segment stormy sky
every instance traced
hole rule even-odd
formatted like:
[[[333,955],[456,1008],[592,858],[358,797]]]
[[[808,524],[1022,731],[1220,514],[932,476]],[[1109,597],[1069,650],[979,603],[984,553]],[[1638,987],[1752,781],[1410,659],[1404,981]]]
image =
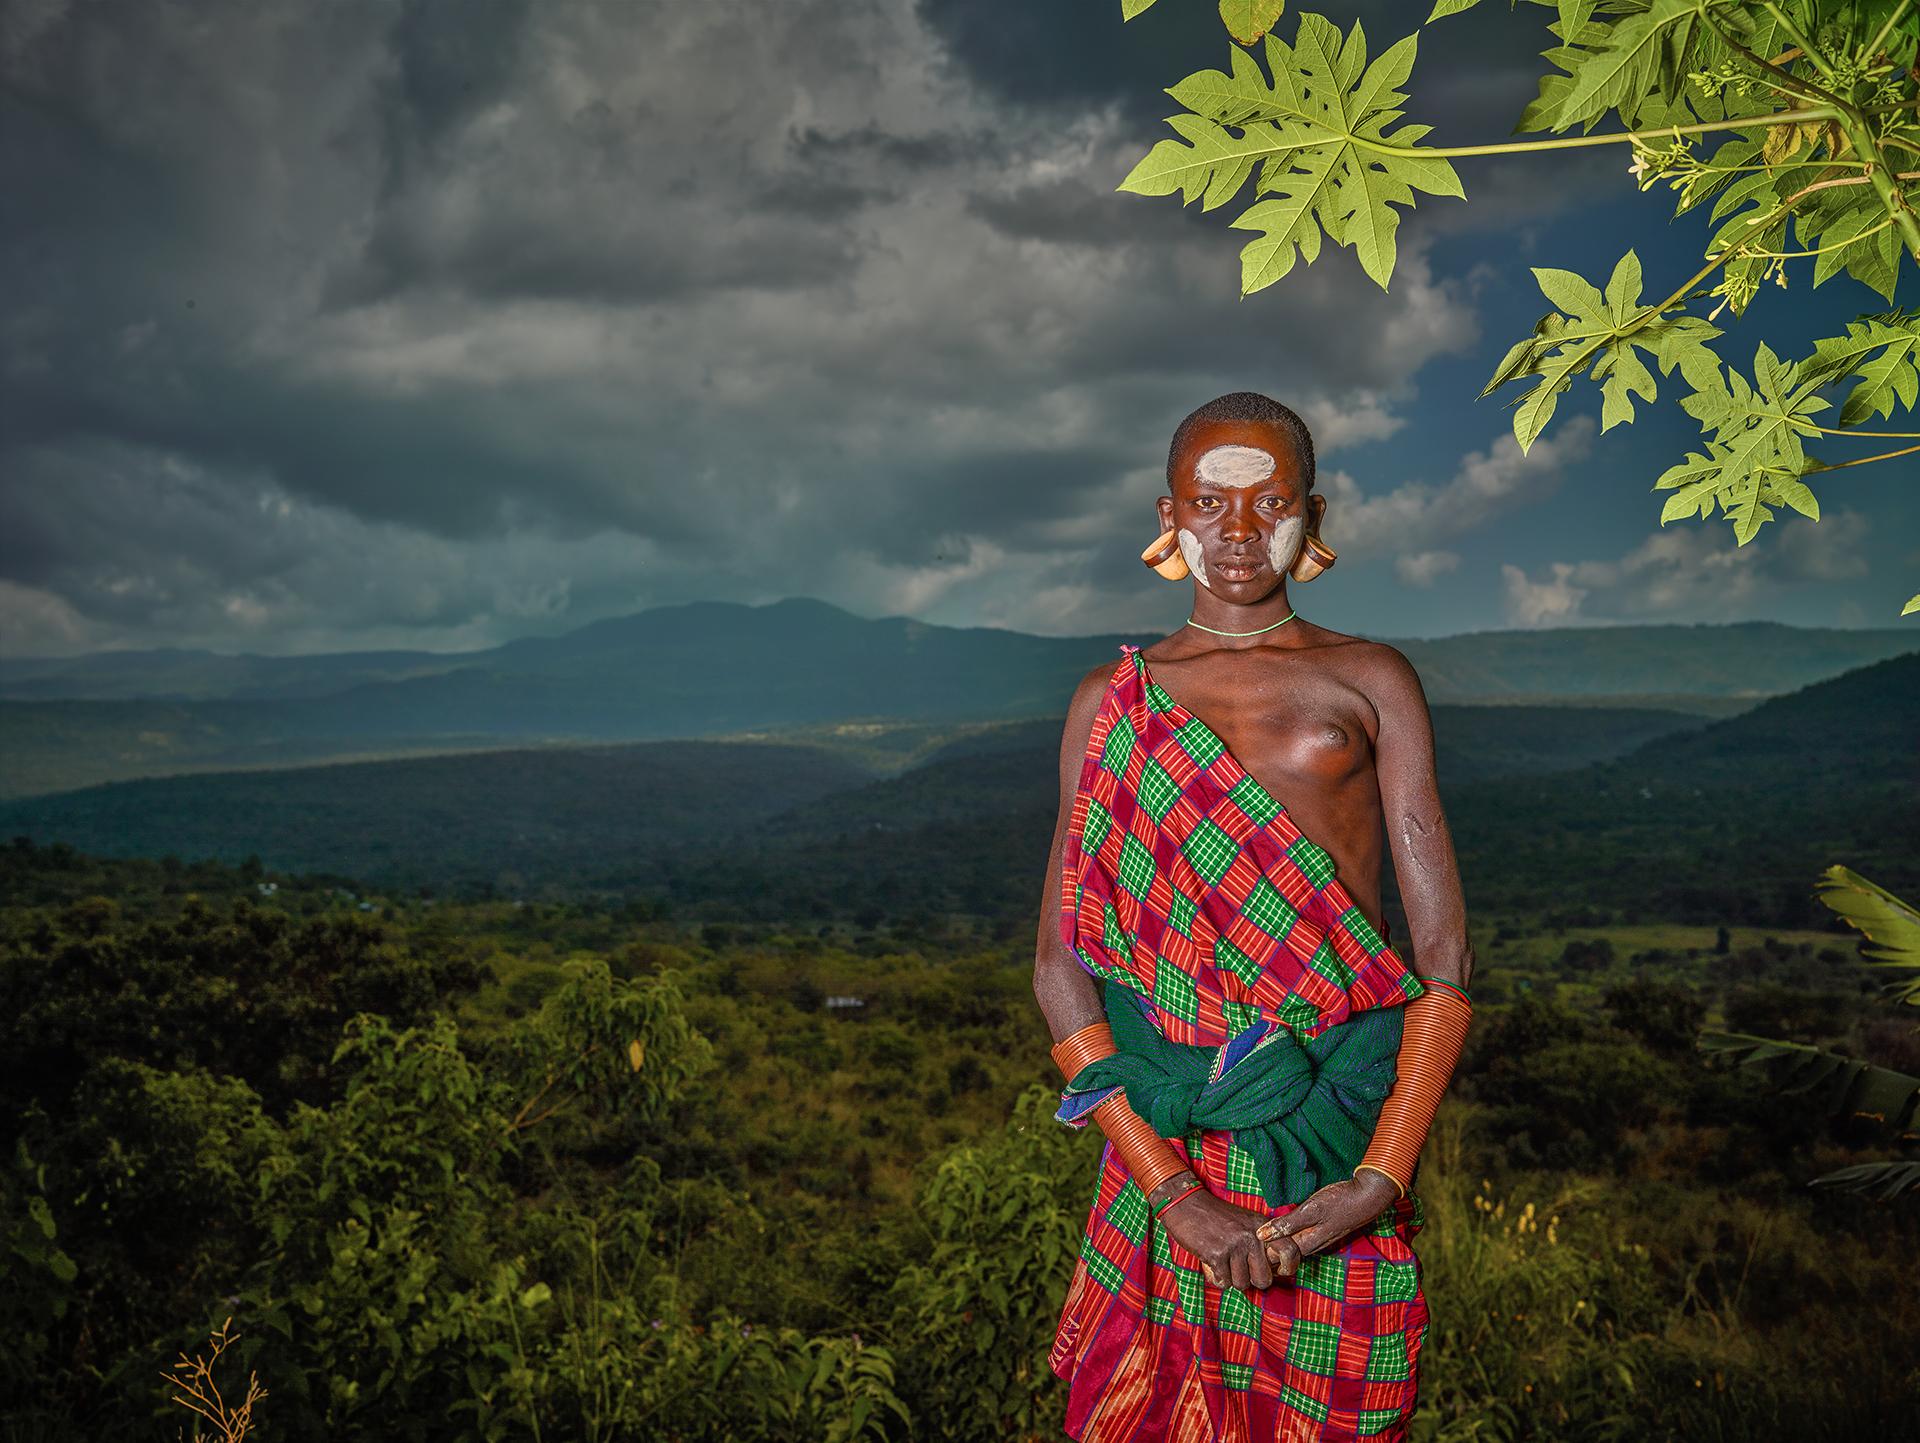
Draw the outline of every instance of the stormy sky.
[[[1699,265],[1701,225],[1631,186],[1624,147],[1458,162],[1469,202],[1425,196],[1402,220],[1390,293],[1340,248],[1243,301],[1232,217],[1114,190],[1177,109],[1161,88],[1228,55],[1211,3],[1169,0],[1123,27],[1115,0],[673,0],[0,0],[0,362],[0,656],[175,645],[280,653],[399,646],[462,650],[671,602],[816,596],[858,612],[1058,634],[1171,629],[1188,598],[1141,567],[1173,425],[1223,390],[1260,389],[1298,409],[1314,431],[1336,570],[1294,595],[1303,616],[1376,637],[1647,620],[1889,626],[1920,581],[1920,503],[1913,459],[1848,470],[1822,483],[1818,526],[1789,513],[1738,549],[1724,520],[1659,525],[1653,478],[1699,441],[1697,424],[1669,404],[1600,436],[1597,391],[1581,382],[1527,458],[1513,444],[1506,392],[1474,400],[1499,357],[1547,308],[1526,267],[1559,265],[1603,281],[1622,250],[1637,248],[1656,295]],[[1504,140],[1536,86],[1547,11],[1492,3],[1424,31],[1407,109],[1442,145]],[[1768,290],[1719,347],[1745,366],[1762,334],[1787,353],[1883,300],[1842,275],[1815,292]],[[1427,4],[1321,5],[1344,28],[1361,15],[1375,53],[1412,28]]]

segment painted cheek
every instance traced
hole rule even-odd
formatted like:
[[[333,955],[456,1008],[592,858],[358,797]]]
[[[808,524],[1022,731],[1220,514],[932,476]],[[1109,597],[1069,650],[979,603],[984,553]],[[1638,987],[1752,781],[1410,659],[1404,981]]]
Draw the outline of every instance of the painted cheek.
[[[1194,577],[1204,586],[1208,584],[1202,545],[1197,537],[1188,529],[1180,528],[1177,533],[1177,540],[1181,553]]]
[[[1268,554],[1271,566],[1276,575],[1284,574],[1298,556],[1303,544],[1305,526],[1304,517],[1289,517],[1276,526],[1269,540]]]

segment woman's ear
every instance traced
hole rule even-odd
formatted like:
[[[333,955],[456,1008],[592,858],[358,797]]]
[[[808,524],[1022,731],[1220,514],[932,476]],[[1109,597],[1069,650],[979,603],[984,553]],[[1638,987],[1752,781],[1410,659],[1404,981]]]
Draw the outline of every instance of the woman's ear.
[[[1156,507],[1162,530],[1174,530],[1173,502],[1171,496],[1163,496],[1157,499]]]
[[[1317,535],[1321,529],[1327,507],[1327,497],[1322,493],[1310,492],[1307,499],[1308,515],[1308,530]]]

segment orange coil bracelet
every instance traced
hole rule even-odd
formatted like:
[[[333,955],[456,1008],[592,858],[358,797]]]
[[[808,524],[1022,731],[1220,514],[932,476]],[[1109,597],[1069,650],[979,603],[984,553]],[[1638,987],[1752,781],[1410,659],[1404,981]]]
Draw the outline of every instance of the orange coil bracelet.
[[[1109,1022],[1102,1020],[1083,1027],[1053,1045],[1051,1055],[1069,1082],[1091,1062],[1113,1055],[1118,1049]]]
[[[1132,1109],[1122,1090],[1091,1113],[1144,1193],[1150,1196],[1163,1183],[1178,1173],[1191,1170],[1189,1162]]]
[[[1090,1113],[1142,1190],[1148,1194],[1171,1177],[1190,1168],[1188,1160],[1131,1109],[1123,1090],[1116,1093]],[[1118,1052],[1109,1023],[1103,1020],[1079,1029],[1052,1046],[1051,1054],[1069,1081],[1091,1062]]]
[[[1428,979],[1420,979],[1428,985],[1420,996],[1406,1004],[1403,1036],[1397,1055],[1397,1077],[1380,1113],[1373,1136],[1359,1166],[1388,1174],[1405,1197],[1430,1127],[1454,1071],[1471,1020],[1472,1004],[1464,991],[1453,984],[1435,985]]]

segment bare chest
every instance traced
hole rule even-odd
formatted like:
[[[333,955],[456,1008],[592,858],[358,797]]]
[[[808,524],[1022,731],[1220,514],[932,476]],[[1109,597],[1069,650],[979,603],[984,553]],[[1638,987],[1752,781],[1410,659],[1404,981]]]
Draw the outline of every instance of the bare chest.
[[[1151,663],[1153,683],[1214,734],[1245,770],[1310,830],[1313,824],[1339,835],[1378,820],[1379,806],[1371,707],[1363,693],[1329,667],[1315,667],[1307,657],[1280,662],[1218,656]]]

